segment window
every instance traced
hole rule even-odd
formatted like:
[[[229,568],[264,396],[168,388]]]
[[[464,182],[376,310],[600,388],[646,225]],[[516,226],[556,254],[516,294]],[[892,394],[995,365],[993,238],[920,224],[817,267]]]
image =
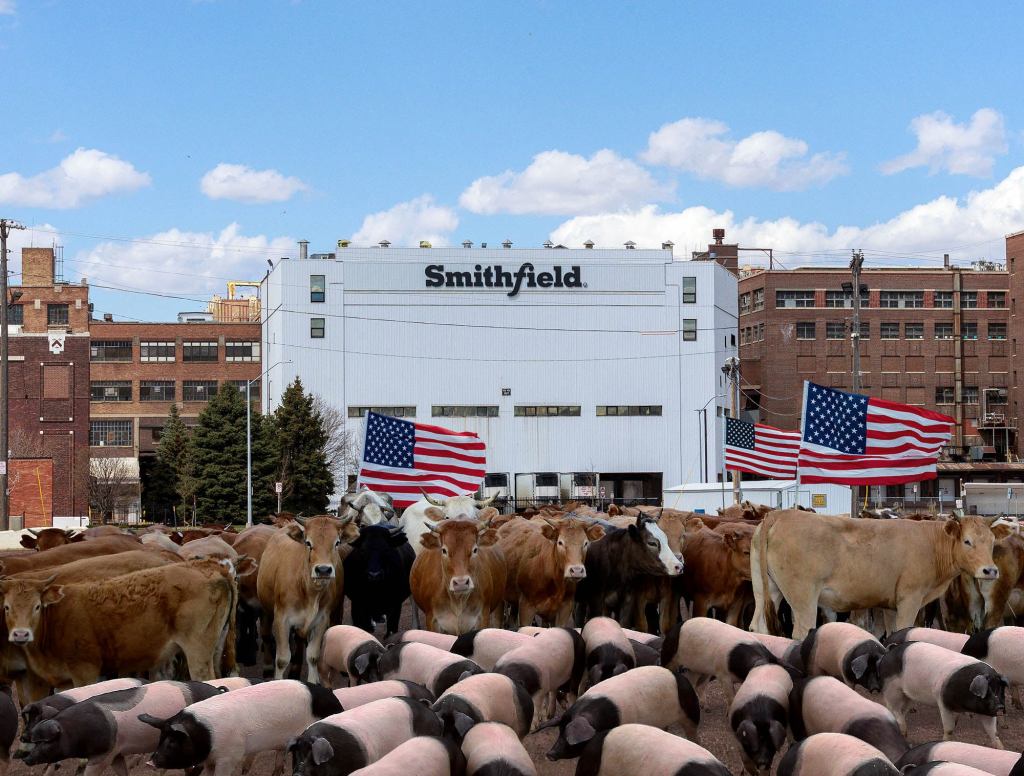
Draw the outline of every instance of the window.
[[[978,307],[978,291],[961,291],[961,307],[965,309],[973,309]]]
[[[514,409],[514,415],[517,417],[543,417],[566,416],[578,417],[582,414],[580,405],[516,405]]]
[[[997,405],[1008,405],[1008,394],[1006,389],[986,389],[985,393],[986,405],[990,406]]]
[[[132,445],[132,420],[93,420],[90,424],[90,446],[96,447],[111,446],[119,446],[123,447]]]
[[[860,340],[866,340],[870,339],[870,326],[869,322],[860,322]]]
[[[978,404],[979,400],[979,389],[975,386],[963,386],[963,398],[962,400],[964,404]]]
[[[132,342],[128,340],[104,341],[106,340],[92,340],[90,347],[90,357],[91,361],[107,362],[130,362],[132,359]]]
[[[175,352],[175,341],[142,341],[140,344],[140,360],[143,362],[174,362],[176,357]]]
[[[747,292],[739,295],[739,313],[742,315],[751,312],[751,293]]]
[[[1007,340],[1007,323],[1000,323],[990,322],[988,325],[988,340]]]
[[[754,333],[755,341],[759,342],[764,341],[765,337],[765,323],[758,323],[754,328]]]
[[[67,326],[69,323],[69,304],[47,304],[47,322],[48,326]]]
[[[812,340],[816,338],[815,327],[815,322],[796,322],[796,335],[798,340]]]
[[[260,397],[260,390],[261,384],[259,380],[255,380],[252,384],[250,390],[250,401],[258,401]],[[245,397],[247,388],[247,381],[243,380],[232,380],[227,383],[233,386]]]
[[[913,323],[904,323],[904,335],[907,340],[918,340],[923,339],[924,324],[921,322],[917,322]]]
[[[1006,308],[1006,292],[1000,291],[989,291],[987,294],[987,307],[992,308],[1001,309]]]
[[[139,400],[143,402],[152,401],[174,401],[175,397],[175,385],[174,381],[140,381]]]
[[[940,405],[947,404],[954,404],[954,388],[950,387],[937,387],[935,391],[935,403]]]
[[[953,327],[951,323],[937,323],[935,325],[935,339],[942,339],[944,340],[953,339]]]
[[[934,291],[934,308],[952,308],[953,304],[953,291]]]
[[[880,338],[884,340],[892,340],[899,339],[899,323],[893,322],[882,322],[880,326]]]
[[[186,402],[204,402],[209,400],[217,390],[217,381],[183,381],[182,400]]]
[[[975,322],[962,322],[961,335],[962,339],[967,340],[978,340],[978,324]]]
[[[480,406],[468,405],[432,405],[432,417],[498,417],[499,413],[499,408],[495,405]]]
[[[349,418],[358,418],[365,417],[368,411],[383,415],[394,417],[416,417],[416,406],[350,406],[347,413]]]
[[[880,291],[880,307],[885,308],[919,308],[923,307],[924,299],[924,291]]]
[[[487,473],[484,478],[484,488],[507,488],[509,480],[507,473]]]
[[[695,304],[696,302],[697,289],[696,284],[696,277],[684,277],[682,279],[682,302],[685,304]]]
[[[697,319],[682,319],[682,339],[685,341],[697,341]]]
[[[130,381],[92,381],[90,384],[90,400],[93,402],[130,402],[132,399],[132,385]]]
[[[24,306],[21,304],[9,304],[7,311],[7,321],[9,325],[24,325]]]
[[[765,291],[764,287],[759,289],[754,289],[752,293],[753,297],[752,310],[757,311],[763,310],[765,306]]]
[[[780,290],[776,292],[776,308],[807,308],[814,307],[814,290]]]
[[[321,303],[325,302],[325,289],[326,291],[325,275],[310,275],[310,302],[315,303]]]
[[[227,341],[225,344],[225,360],[228,362],[254,362],[259,361],[260,355],[260,343],[257,341]]]
[[[558,473],[537,473],[535,476],[535,483],[536,487],[558,487]]]
[[[324,338],[325,334],[325,318],[310,318],[310,338]]]
[[[830,321],[826,323],[826,339],[833,340],[839,340],[844,339],[846,330],[846,324],[842,321]]]
[[[217,362],[218,358],[218,345],[217,341],[185,341],[183,344],[183,362]]]
[[[596,416],[662,416],[662,405],[597,405],[596,410]]]
[[[852,308],[852,294],[841,290],[826,290],[825,307],[830,308]],[[869,296],[867,291],[863,291],[860,296],[860,303],[861,307],[869,307]]]

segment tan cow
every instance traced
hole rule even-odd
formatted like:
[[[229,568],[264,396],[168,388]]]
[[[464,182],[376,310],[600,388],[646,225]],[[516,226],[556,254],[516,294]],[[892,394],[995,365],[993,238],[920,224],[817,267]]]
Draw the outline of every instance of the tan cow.
[[[517,518],[498,529],[499,545],[506,562],[505,601],[518,611],[516,626],[532,624],[534,616],[539,616],[545,626],[566,626],[570,624],[577,580],[586,577],[585,558],[589,544],[604,536],[604,527],[568,516],[563,518],[546,518],[538,522]]]
[[[25,571],[50,568],[84,558],[142,549],[141,543],[135,536],[119,535],[103,537],[92,540],[60,546],[48,550],[5,557],[0,562],[0,574],[7,575],[17,574]]]
[[[751,578],[751,542],[755,528],[745,523],[722,523],[712,530],[707,527],[702,519],[695,517],[688,522],[684,554],[684,569],[680,584],[683,596],[692,606],[692,617],[706,617],[712,607],[724,613],[729,624],[739,626],[744,600],[743,592]]]
[[[751,629],[764,633],[778,633],[777,607],[784,597],[792,607],[794,622],[793,639],[803,639],[816,624],[818,606],[838,612],[880,607],[897,611],[895,629],[913,626],[920,608],[941,596],[952,579],[962,571],[982,579],[996,579],[999,573],[992,556],[994,537],[986,522],[974,516],[946,522],[923,522],[896,520],[872,521],[808,513],[795,510],[781,510],[768,515],[755,532],[751,558],[752,568],[759,568],[759,577],[754,585],[755,613]]]
[[[419,538],[423,549],[416,558],[410,573],[410,585],[414,601],[425,614],[425,625],[427,630],[460,635],[476,628],[500,627],[506,581],[505,559],[497,545],[498,532],[487,524],[473,521],[447,519],[428,525],[429,530]],[[440,511],[431,506],[428,517],[440,517]]]
[[[272,632],[276,642],[275,679],[282,679],[291,661],[290,635],[293,629],[306,642],[307,682],[319,683],[318,663],[323,635],[329,625],[330,613],[343,589],[343,559],[352,550],[349,546],[360,534],[351,518],[338,519],[326,514],[306,519],[301,518],[281,529],[270,539],[262,555],[257,578],[257,591],[262,612],[264,637],[270,634],[267,626],[272,616]]]
[[[49,527],[37,530],[27,527],[27,534],[23,534],[20,538],[20,545],[28,549],[43,551],[75,542],[79,542],[85,539],[84,535],[73,530],[67,531],[63,529]]]

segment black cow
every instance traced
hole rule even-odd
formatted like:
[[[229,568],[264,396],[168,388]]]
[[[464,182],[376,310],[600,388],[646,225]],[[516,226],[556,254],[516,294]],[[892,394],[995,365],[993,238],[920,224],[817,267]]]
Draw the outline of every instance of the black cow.
[[[402,605],[410,595],[409,575],[416,555],[402,530],[392,526],[379,524],[361,527],[359,538],[352,544],[353,550],[344,561],[345,594],[351,601],[353,624],[369,632],[374,631],[374,622],[386,621],[386,636],[397,632]]]

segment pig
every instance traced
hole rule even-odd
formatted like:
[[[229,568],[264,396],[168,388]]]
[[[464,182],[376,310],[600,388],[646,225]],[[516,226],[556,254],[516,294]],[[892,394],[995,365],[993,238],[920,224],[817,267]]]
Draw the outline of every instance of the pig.
[[[69,758],[88,759],[85,776],[100,776],[107,767],[113,765],[121,776],[127,776],[126,755],[151,753],[157,747],[160,738],[159,731],[139,720],[140,716],[153,715],[163,718],[172,716],[191,704],[221,694],[222,690],[201,682],[158,681],[147,685],[105,693],[69,706],[51,718],[41,720],[33,727],[30,737],[32,747],[23,758],[26,764],[52,763]]]
[[[945,761],[958,763],[979,769],[997,776],[1020,776],[1014,768],[1022,759],[1018,753],[955,741],[926,743],[908,750],[895,764],[900,768],[922,765],[935,761]],[[1019,772],[1024,774],[1024,764]]]
[[[404,742],[375,762],[352,772],[352,776],[439,776],[461,776],[464,770],[464,756],[458,746],[451,739],[425,736],[421,736]]]
[[[626,637],[632,641],[642,643],[650,646],[654,648],[659,648],[663,640],[661,636],[623,627],[622,630]]]
[[[907,642],[916,641],[922,641],[934,644],[959,653],[970,638],[967,634],[952,632],[933,628],[917,627],[910,627],[897,631],[889,636],[884,642],[886,646],[890,647]]]
[[[503,655],[495,665],[494,671],[521,683],[531,695],[534,703],[534,727],[554,713],[556,693],[561,690],[565,692],[570,704],[575,701],[584,669],[585,647],[582,637],[574,629],[556,627],[546,629],[519,647]]]
[[[780,762],[776,776],[857,776],[900,776],[899,770],[887,759],[883,753],[860,739],[839,733],[817,733],[790,747]]]
[[[884,706],[864,697],[834,677],[823,676],[796,682],[790,697],[790,724],[794,737],[799,740],[820,732],[843,733],[862,740],[883,752],[890,761],[895,762],[909,747],[893,714]]]
[[[691,741],[650,726],[638,724],[625,724],[607,731],[599,732],[584,749],[577,766],[576,776],[622,776],[626,774],[642,776],[730,776],[729,770],[707,750]]]
[[[559,736],[546,756],[550,761],[578,757],[586,746],[598,733],[629,723],[642,724],[664,729],[672,725],[681,725],[689,739],[697,741],[700,710],[696,692],[681,671],[675,673],[665,668],[654,666],[637,668],[607,679],[592,686],[558,719],[549,724],[559,726]]]
[[[629,641],[618,622],[608,617],[594,617],[585,623],[581,634],[586,647],[586,670],[585,679],[590,686],[634,668],[636,664],[635,654]]]
[[[458,637],[450,649],[452,653],[468,658],[477,664],[486,671],[492,671],[496,662],[507,652],[527,642],[531,636],[497,628],[486,628],[468,632]]]
[[[404,642],[392,646],[379,658],[377,670],[382,679],[398,679],[415,682],[424,686],[437,697],[450,687],[468,676],[484,672],[477,664],[458,655],[416,642]]]
[[[750,635],[766,647],[779,662],[787,664],[803,672],[804,668],[801,652],[803,642],[779,636],[751,632]]]
[[[389,644],[407,642],[415,642],[427,644],[445,651],[450,651],[458,637],[453,635],[438,633],[430,631],[415,629],[411,629],[403,632],[396,637],[393,641],[389,641]]]
[[[733,685],[743,681],[752,667],[778,662],[767,648],[751,634],[720,621],[705,617],[694,617],[671,630],[665,640],[662,650],[662,665],[671,669],[683,667],[692,673],[698,689],[711,677],[718,679],[726,696],[727,702],[731,705],[734,693]]]
[[[153,765],[161,769],[188,769],[202,765],[205,773],[215,776],[231,776],[236,766],[265,750],[280,752],[275,774],[283,763],[283,752],[289,741],[314,722],[343,710],[341,704],[331,691],[320,686],[295,680],[271,680],[196,702],[171,717],[140,714],[138,719],[159,731],[159,741],[152,758]]]
[[[993,776],[993,774],[968,766],[956,763],[941,761],[934,761],[919,766],[915,766],[903,771],[903,776]]]
[[[848,622],[829,622],[809,632],[802,643],[801,654],[804,669],[809,676],[831,676],[844,682],[851,687],[860,686],[871,692],[881,691],[881,683],[878,676],[878,661],[886,652],[886,648],[868,632]]]
[[[985,662],[1003,675],[1018,694],[1018,706],[1022,705],[1019,698],[1024,691],[1024,627],[1010,626],[1002,626],[976,632],[967,640],[962,648],[961,653]]]
[[[500,723],[489,722],[475,725],[463,739],[462,750],[466,760],[465,769],[466,776],[537,776],[537,772],[530,756],[522,744],[515,731]]]
[[[432,692],[425,687],[412,681],[394,680],[383,680],[354,687],[334,689],[333,693],[341,704],[343,710],[349,710],[373,701],[393,697],[408,697],[429,704],[433,703],[436,697]]]
[[[119,678],[100,682],[64,691],[23,706],[21,714],[24,724],[21,740],[27,744],[30,740],[31,731],[39,721],[52,718],[65,709],[79,702],[114,691],[138,687],[143,684],[142,680],[129,678]]]
[[[522,685],[501,674],[487,673],[468,677],[452,686],[441,695],[432,707],[444,725],[445,734],[461,740],[474,725],[486,722],[497,722],[508,726],[522,739],[531,729],[534,713],[533,699]]]
[[[975,659],[926,642],[906,642],[891,649],[879,662],[878,669],[886,704],[897,720],[902,734],[907,736],[906,711],[911,703],[927,704],[938,707],[942,721],[945,740],[950,740],[957,720],[961,713],[973,713],[979,715],[991,742],[996,748],[1003,748],[996,727],[996,716],[1004,712],[1007,681],[990,666]]]
[[[635,657],[637,667],[660,665],[661,654],[660,653],[660,644],[656,648],[644,643],[630,639],[630,643]]]
[[[789,701],[793,686],[792,671],[781,665],[763,664],[751,669],[737,692],[729,709],[729,722],[738,743],[745,770],[750,774],[768,773],[776,756],[786,739],[786,730],[789,723]]]
[[[365,682],[373,682],[380,679],[377,668],[380,657],[385,653],[384,646],[371,634],[358,627],[344,625],[336,625],[329,628],[324,635],[321,658],[326,669],[326,686],[333,686],[338,674],[344,674],[348,676],[350,686]]]
[[[442,724],[434,712],[424,704],[411,698],[395,697],[374,701],[342,713],[333,715],[311,725],[288,744],[288,750],[293,756],[293,776],[346,776],[379,760],[403,743],[419,736],[441,736]]]
[[[217,688],[221,688],[227,691],[231,691],[254,685],[264,681],[260,679],[248,679],[240,677],[227,677],[220,679],[206,680],[205,683]]]
[[[19,717],[17,708],[11,696],[11,689],[9,685],[3,685],[0,689],[0,776],[6,776],[9,767],[11,747],[17,736],[19,724]]]

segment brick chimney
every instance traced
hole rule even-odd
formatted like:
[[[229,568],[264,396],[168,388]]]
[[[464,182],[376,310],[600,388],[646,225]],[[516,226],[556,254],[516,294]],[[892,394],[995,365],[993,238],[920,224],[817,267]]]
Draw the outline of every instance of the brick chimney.
[[[55,263],[54,250],[50,248],[27,248],[22,248],[22,280],[20,285],[30,287],[53,287],[55,278]]]

